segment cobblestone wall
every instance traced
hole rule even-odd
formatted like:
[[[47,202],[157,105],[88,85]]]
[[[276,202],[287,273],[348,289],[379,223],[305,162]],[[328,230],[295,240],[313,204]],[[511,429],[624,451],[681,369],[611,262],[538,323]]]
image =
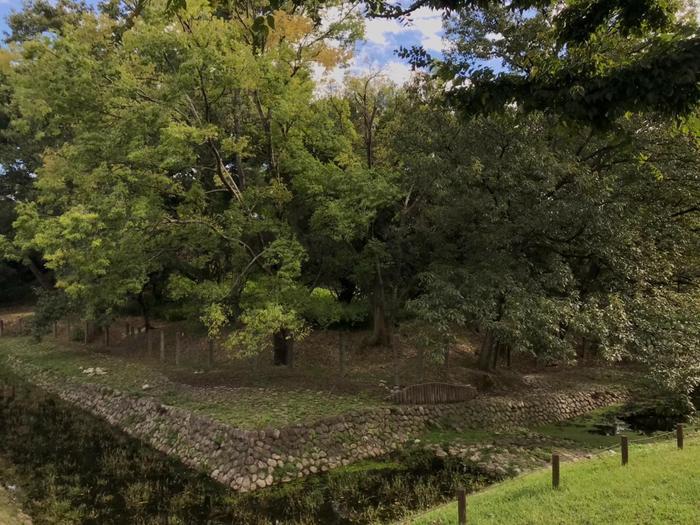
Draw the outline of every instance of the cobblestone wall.
[[[413,439],[429,426],[448,418],[463,428],[497,428],[540,424],[567,419],[624,400],[625,393],[601,388],[594,388],[584,391],[529,395],[516,399],[504,397],[479,397],[469,402],[446,405],[420,406],[400,406],[353,412],[309,423],[261,430],[242,430],[180,408],[163,405],[153,398],[122,393],[108,387],[71,381],[63,377],[58,377],[15,359],[9,359],[10,366],[24,378],[80,408],[100,417],[161,451],[176,457],[191,467],[208,472],[211,477],[237,491],[246,492],[385,454]]]

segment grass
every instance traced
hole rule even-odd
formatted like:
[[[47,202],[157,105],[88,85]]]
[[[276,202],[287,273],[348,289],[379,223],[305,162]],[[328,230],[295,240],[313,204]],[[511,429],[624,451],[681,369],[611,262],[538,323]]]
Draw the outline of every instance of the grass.
[[[597,524],[606,523],[638,525],[662,523],[688,525],[700,524],[700,484],[697,479],[697,467],[700,462],[700,436],[687,437],[684,451],[677,450],[674,440],[651,444],[630,446],[630,464],[621,468],[619,454],[604,454],[589,460],[561,464],[561,487],[557,490],[551,489],[551,475],[549,470],[539,471],[501,483],[468,498],[468,522],[472,525],[501,524]],[[404,522],[413,525],[455,524],[457,520],[456,503],[451,503]]]
[[[0,341],[0,355],[11,355],[28,364],[75,381],[100,384],[128,393],[155,397],[165,404],[185,408],[232,425],[238,428],[263,428],[271,426],[277,428],[298,422],[315,420],[348,412],[383,405],[381,401],[361,393],[349,395],[284,386],[242,387],[211,388],[192,386],[170,378],[181,378],[182,372],[171,367],[155,365],[149,361],[129,359],[92,352],[76,345],[48,340],[37,344],[29,338],[3,337]],[[87,376],[80,368],[101,367],[107,371],[107,375]],[[152,388],[144,392],[144,384],[149,384]]]
[[[471,444],[488,443],[492,442],[497,435],[492,431],[473,429],[459,430],[433,428],[421,435],[420,438],[421,442],[428,444],[447,444],[455,442],[467,445]]]
[[[7,525],[21,525],[30,524],[31,522],[21,511],[6,491],[0,486],[0,524]]]

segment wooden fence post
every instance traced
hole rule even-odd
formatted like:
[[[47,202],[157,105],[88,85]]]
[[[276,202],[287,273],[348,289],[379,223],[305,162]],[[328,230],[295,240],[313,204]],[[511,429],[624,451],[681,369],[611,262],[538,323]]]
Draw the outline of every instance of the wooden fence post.
[[[467,511],[466,490],[461,487],[457,489],[458,516],[458,525],[467,525]]]
[[[555,489],[559,487],[560,483],[560,458],[559,454],[554,453],[552,456],[552,485]]]
[[[628,437],[626,436],[621,436],[621,463],[623,466],[628,464],[629,453],[628,450]]]
[[[345,357],[346,343],[346,339],[345,335],[342,330],[339,335],[339,371],[341,377],[345,375]]]
[[[180,365],[181,342],[181,334],[179,330],[176,330],[175,337],[176,337],[175,344],[175,366],[179,367]]]
[[[165,363],[165,337],[164,330],[160,329],[160,361],[161,363]]]
[[[677,447],[682,450],[684,445],[684,436],[683,425],[679,423],[678,425],[677,423],[676,431]]]
[[[213,338],[209,338],[208,341],[207,363],[207,367],[210,368],[213,366],[214,358],[215,345],[215,341]]]

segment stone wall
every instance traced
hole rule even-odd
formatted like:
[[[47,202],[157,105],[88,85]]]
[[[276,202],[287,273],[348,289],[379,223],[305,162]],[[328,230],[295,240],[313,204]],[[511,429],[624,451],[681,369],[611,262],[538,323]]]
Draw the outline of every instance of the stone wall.
[[[58,377],[15,359],[9,359],[10,366],[26,379],[65,400],[100,417],[163,452],[176,457],[191,467],[207,472],[213,478],[239,492],[246,492],[330,469],[359,460],[379,456],[396,449],[422,432],[429,426],[447,418],[465,428],[492,428],[540,424],[567,419],[624,400],[624,393],[596,387],[585,391],[530,395],[517,399],[502,397],[480,397],[465,403],[429,406],[400,406],[348,413],[306,424],[299,424],[277,429],[241,430],[183,409],[163,405],[153,398],[125,394],[104,386],[74,382],[62,377]]]

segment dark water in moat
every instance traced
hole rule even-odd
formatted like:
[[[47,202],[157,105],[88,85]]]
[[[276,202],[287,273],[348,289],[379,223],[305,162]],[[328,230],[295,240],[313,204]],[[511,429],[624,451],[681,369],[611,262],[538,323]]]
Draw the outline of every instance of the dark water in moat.
[[[442,460],[422,451],[390,456],[375,464],[343,469],[244,495],[240,495],[115,429],[105,422],[28,385],[6,371],[0,371],[0,384],[15,384],[15,400],[0,402],[0,476],[5,484],[18,484],[21,503],[36,525],[79,524],[101,525],[178,524],[332,524],[345,525],[389,522],[402,516],[408,511],[433,505],[450,497],[457,485],[475,488],[494,481],[456,460]]]

